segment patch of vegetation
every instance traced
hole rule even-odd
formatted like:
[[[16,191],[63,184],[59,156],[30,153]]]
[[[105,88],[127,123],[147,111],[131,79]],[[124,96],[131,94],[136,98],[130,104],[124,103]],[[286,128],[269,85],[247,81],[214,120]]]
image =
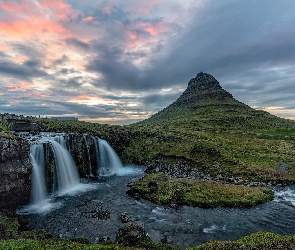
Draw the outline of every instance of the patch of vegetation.
[[[48,250],[62,250],[66,249],[81,250],[120,250],[122,249],[124,250],[141,249],[139,248],[126,247],[114,244],[110,245],[90,244],[82,244],[77,242],[60,239],[38,240],[20,239],[18,240],[0,240],[0,249],[8,249],[6,250],[13,249],[20,249],[41,250],[39,249]]]
[[[18,231],[20,225],[19,224],[18,220],[15,218],[9,218],[5,216],[0,216],[0,238],[3,239],[7,239],[16,238],[19,236]]]
[[[236,133],[208,131],[180,130],[169,130],[159,129],[157,133],[151,137],[141,138],[138,136],[133,136],[129,145],[122,150],[121,157],[125,163],[131,163],[144,164],[147,162],[154,162],[159,154],[168,155],[172,155],[180,157],[184,157],[195,162],[195,167],[204,172],[214,176],[221,175],[224,177],[238,177],[252,181],[257,181],[266,183],[271,182],[275,183],[290,184],[295,183],[295,155],[294,151],[295,143],[295,139],[285,138],[278,138],[269,136],[265,137],[251,133]],[[202,152],[194,151],[196,147],[210,148],[218,151],[221,155],[214,155]],[[288,165],[288,172],[277,171],[281,161]],[[142,128],[142,133],[149,131],[153,131],[153,128]],[[219,169],[215,169],[216,161],[219,165]],[[163,140],[164,135],[169,139]]]
[[[168,175],[157,173],[146,176],[134,183],[132,187],[132,192],[138,192],[142,198],[148,199],[158,204],[165,205],[188,205],[208,208],[219,207],[247,207],[256,205],[260,203],[272,200],[274,196],[273,192],[267,188],[242,186],[230,184],[222,184],[214,181],[192,180],[184,178],[172,178]]]
[[[5,120],[2,114],[0,114],[0,137],[3,137],[9,139],[16,139],[16,136],[13,135],[10,130],[9,126]]]
[[[295,236],[283,236],[269,232],[258,232],[242,238],[235,241],[214,241],[197,246],[196,247],[188,248],[188,250],[257,250],[268,250],[291,249],[295,249]]]
[[[288,129],[278,129],[268,130],[260,131],[261,133],[270,135],[281,136],[295,136],[295,128],[290,128]]]
[[[4,119],[2,115],[0,113],[0,132],[9,133],[10,131],[9,127],[7,123]]]

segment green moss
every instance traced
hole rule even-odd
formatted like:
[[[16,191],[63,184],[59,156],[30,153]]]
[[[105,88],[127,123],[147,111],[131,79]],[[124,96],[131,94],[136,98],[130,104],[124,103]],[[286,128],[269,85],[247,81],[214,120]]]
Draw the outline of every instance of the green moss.
[[[19,223],[18,220],[15,218],[9,218],[5,216],[0,216],[0,232],[1,238],[6,239],[19,237],[18,236]]]
[[[61,240],[63,239],[41,240],[35,240],[21,239],[19,240],[0,240],[0,249],[5,249],[10,250],[19,249],[28,250],[26,249],[35,250],[41,250],[39,249],[48,250],[62,250],[66,249],[85,250],[114,250],[127,249],[125,250],[132,249],[138,249],[136,248],[126,247],[113,244],[111,245],[86,244],[83,244],[71,241]]]
[[[167,205],[173,204],[182,205],[182,204],[194,206],[210,208],[222,206],[223,207],[247,207],[256,205],[263,202],[269,201],[273,199],[273,192],[267,188],[242,186],[229,184],[222,184],[217,182],[211,181],[191,180],[179,178],[177,179],[173,179],[168,175],[159,173],[148,175],[134,183],[132,189],[136,192],[140,193],[142,197],[150,200],[158,204]]]
[[[220,249],[225,250],[246,250],[265,249],[269,250],[282,249],[295,249],[295,236],[283,236],[269,232],[258,232],[242,238],[238,240],[234,241],[214,241],[197,246],[196,247],[188,248],[188,250],[216,250]]]

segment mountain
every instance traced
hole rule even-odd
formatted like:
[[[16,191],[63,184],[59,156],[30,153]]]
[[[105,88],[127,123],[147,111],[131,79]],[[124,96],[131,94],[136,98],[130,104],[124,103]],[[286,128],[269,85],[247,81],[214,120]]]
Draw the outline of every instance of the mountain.
[[[245,104],[235,99],[230,93],[223,89],[215,78],[209,74],[201,72],[195,77],[188,82],[188,87],[175,102],[149,118],[143,121],[136,123],[136,125],[159,126],[169,129],[177,128],[180,129],[194,129],[198,130],[209,129],[233,131],[252,131],[273,129],[280,128],[295,128],[295,121],[277,117],[267,112],[260,110],[256,110]]]

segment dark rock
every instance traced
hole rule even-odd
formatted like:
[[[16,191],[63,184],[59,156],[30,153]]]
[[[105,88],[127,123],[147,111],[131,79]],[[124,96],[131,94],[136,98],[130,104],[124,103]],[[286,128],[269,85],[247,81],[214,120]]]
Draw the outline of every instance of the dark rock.
[[[149,188],[151,193],[153,193],[157,191],[158,190],[158,186],[156,181],[151,180],[147,185]]]
[[[101,236],[99,239],[99,243],[112,243],[111,239],[107,236]]]
[[[41,129],[37,124],[30,119],[29,118],[11,117],[6,117],[5,119],[7,122],[9,126],[11,131],[20,132],[30,132],[35,133],[40,131]]]
[[[141,198],[139,193],[135,190],[131,188],[132,189],[127,190],[126,194],[131,196],[132,197],[136,200],[139,200]]]
[[[131,222],[129,226],[123,227],[118,230],[116,234],[116,243],[132,246],[138,245],[144,240],[148,239],[150,240],[147,233],[144,229],[144,228],[140,226],[134,222]]]
[[[29,160],[30,150],[30,146],[28,142],[20,138],[10,139],[0,137],[0,152],[1,150],[0,159],[0,209],[7,209],[13,211],[20,206],[26,205],[30,202],[31,188],[31,177],[32,167]]]
[[[130,222],[131,218],[130,217],[127,213],[122,213],[120,217],[122,223],[126,223]]]

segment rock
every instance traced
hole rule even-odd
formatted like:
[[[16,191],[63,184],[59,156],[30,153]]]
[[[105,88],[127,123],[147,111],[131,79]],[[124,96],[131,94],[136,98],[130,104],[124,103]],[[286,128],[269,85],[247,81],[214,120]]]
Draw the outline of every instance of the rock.
[[[98,242],[101,243],[112,243],[111,239],[107,236],[102,236],[100,237]]]
[[[116,240],[115,242],[119,244],[123,244],[129,246],[139,245],[143,240],[150,240],[147,233],[144,229],[144,228],[140,226],[134,222],[131,222],[129,226],[123,227],[118,230],[116,234]]]
[[[122,223],[128,223],[130,220],[130,216],[126,213],[122,213],[120,217]]]
[[[129,189],[126,193],[126,194],[131,196],[132,197],[136,200],[139,200],[140,198],[140,194],[135,190],[131,188],[132,189]]]
[[[0,202],[0,209],[6,209],[12,212],[13,211],[20,206],[26,205],[30,202],[31,188],[31,180],[32,166],[29,160],[30,151],[30,147],[29,143],[25,140],[17,137],[11,139],[0,137]]]
[[[288,166],[285,162],[281,161],[280,160],[279,165],[277,168],[274,169],[280,172],[287,173],[289,173]]]
[[[5,119],[9,125],[11,131],[20,132],[29,132],[38,133],[41,129],[37,124],[30,119],[29,118],[13,117],[6,117]]]

